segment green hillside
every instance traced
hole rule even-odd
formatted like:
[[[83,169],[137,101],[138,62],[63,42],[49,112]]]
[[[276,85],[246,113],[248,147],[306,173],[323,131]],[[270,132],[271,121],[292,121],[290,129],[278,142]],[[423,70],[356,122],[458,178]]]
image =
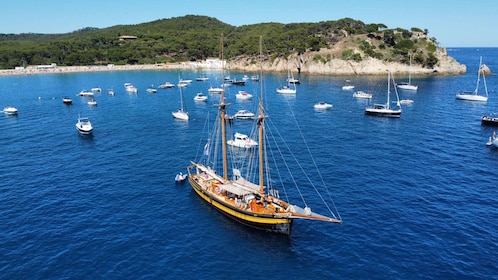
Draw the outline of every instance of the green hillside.
[[[342,46],[341,58],[359,61],[371,56],[382,60],[408,62],[408,53],[413,55],[414,63],[430,68],[437,63],[437,59],[433,54],[437,48],[436,39],[427,37],[427,32],[418,28],[404,29],[400,28],[389,29],[383,24],[368,24],[348,18],[332,21],[313,23],[294,23],[290,24],[264,23],[237,27],[226,24],[212,17],[188,15],[181,17],[163,19],[136,25],[120,25],[101,29],[88,27],[66,34],[0,34],[0,68],[7,69],[23,65],[38,65],[55,63],[61,66],[123,64],[147,64],[202,60],[207,58],[220,56],[220,35],[224,33],[225,57],[230,59],[243,55],[256,55],[258,51],[258,36],[263,35],[266,50],[273,57],[284,57],[294,53],[314,52],[322,48],[332,49],[336,46]]]

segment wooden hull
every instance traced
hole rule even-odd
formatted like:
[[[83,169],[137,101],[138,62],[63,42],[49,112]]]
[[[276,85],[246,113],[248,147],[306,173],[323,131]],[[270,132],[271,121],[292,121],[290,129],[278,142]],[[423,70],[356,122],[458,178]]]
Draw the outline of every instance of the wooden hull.
[[[195,179],[195,175],[189,175],[189,182],[195,192],[210,205],[228,217],[240,223],[253,228],[266,231],[290,235],[292,227],[293,220],[285,217],[276,217],[272,215],[262,214],[257,214],[243,210],[227,203],[210,194],[209,192],[203,190],[201,186]]]

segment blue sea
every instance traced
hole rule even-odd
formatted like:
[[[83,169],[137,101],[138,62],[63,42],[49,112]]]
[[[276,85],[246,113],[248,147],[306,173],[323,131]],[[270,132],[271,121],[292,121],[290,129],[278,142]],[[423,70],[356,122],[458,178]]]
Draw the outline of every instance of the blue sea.
[[[498,149],[486,147],[487,140],[496,128],[481,126],[480,116],[498,111],[498,48],[449,48],[448,54],[467,66],[466,75],[414,76],[412,82],[420,86],[417,92],[399,91],[400,99],[414,99],[413,105],[404,106],[401,119],[390,119],[363,115],[366,101],[353,99],[352,92],[341,89],[347,79],[359,89],[374,93],[373,102],[385,102],[387,76],[329,76],[294,74],[301,81],[295,98],[277,94],[274,89],[285,82],[286,73],[265,74],[269,116],[274,124],[285,123],[292,111],[330,189],[344,223],[334,224],[301,220],[295,222],[291,236],[256,231],[238,224],[211,208],[192,191],[188,183],[175,184],[174,177],[195,159],[205,140],[202,134],[207,114],[214,118],[216,95],[211,95],[208,103],[197,103],[192,99],[198,91],[206,94],[209,86],[220,86],[220,71],[172,70],[48,74],[0,77],[0,107],[11,105],[19,108],[18,116],[0,115],[0,279],[9,279],[377,279],[497,279],[498,272]],[[479,56],[495,74],[485,77],[490,95],[487,104],[455,100],[456,92],[475,89]],[[171,113],[180,107],[179,89],[159,89],[156,94],[146,93],[146,87],[168,81],[176,83],[179,77],[194,80],[183,92],[190,119],[188,123],[173,119]],[[91,137],[79,135],[74,126],[79,115],[89,117],[95,129]],[[94,95],[99,105],[91,108],[77,92],[101,86],[104,92]],[[254,103],[234,100],[228,110],[232,114],[241,109],[254,110]],[[300,137],[297,126],[280,125],[280,133],[292,137]],[[241,89],[250,93],[258,91],[259,83],[247,82],[246,86],[229,89],[232,94]],[[333,104],[332,110],[315,111],[312,106],[320,100]],[[139,94],[126,94],[123,84],[127,82],[136,84]],[[258,74],[231,71],[232,78]],[[63,95],[74,99],[71,107],[62,103]],[[210,81],[194,81],[200,75],[208,76]],[[105,93],[110,87],[116,91],[114,97]],[[406,76],[395,76],[396,81],[407,81]]]

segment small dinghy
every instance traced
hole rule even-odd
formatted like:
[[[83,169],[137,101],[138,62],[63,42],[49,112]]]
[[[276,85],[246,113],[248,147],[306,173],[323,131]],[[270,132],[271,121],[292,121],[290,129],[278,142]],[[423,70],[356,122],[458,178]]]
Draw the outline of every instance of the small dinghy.
[[[187,174],[184,174],[181,172],[175,176],[175,181],[179,183],[179,182],[183,182],[187,177]]]

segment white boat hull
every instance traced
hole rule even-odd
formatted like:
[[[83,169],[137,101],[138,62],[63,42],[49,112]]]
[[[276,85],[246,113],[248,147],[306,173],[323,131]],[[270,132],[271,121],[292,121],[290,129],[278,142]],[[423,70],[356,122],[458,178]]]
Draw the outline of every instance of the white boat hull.
[[[131,93],[137,93],[138,91],[138,90],[135,86],[130,83],[126,83],[124,84],[126,92]]]
[[[460,100],[474,101],[487,102],[488,98],[487,96],[483,96],[474,94],[468,94],[460,93],[456,95],[456,98]]]
[[[193,98],[195,102],[196,101],[203,102],[207,101],[208,97],[208,96],[197,94],[199,95],[197,95]]]
[[[234,140],[228,140],[227,143],[228,145],[236,147],[248,149],[253,147],[257,146],[257,143],[243,142],[238,141]]]
[[[491,140],[490,145],[494,146],[492,147],[497,147],[498,149],[498,138],[494,138],[496,139],[492,139],[492,142]]]
[[[227,144],[232,146],[242,148],[246,148],[246,149],[254,147],[258,145],[258,143],[254,140],[250,138],[246,135],[241,133],[235,133],[234,135],[234,139],[231,139],[227,141]]]
[[[410,99],[403,99],[405,100],[400,100],[400,104],[405,105],[409,105],[414,103],[414,101]]]
[[[401,114],[401,110],[397,110],[382,108],[366,108],[365,113],[365,114],[370,115],[380,116],[387,117],[399,118]]]
[[[184,112],[180,110],[176,112],[174,112],[172,113],[173,117],[177,119],[184,120],[188,121],[189,118],[188,113]]]
[[[334,105],[330,104],[324,103],[326,104],[315,104],[314,107],[315,109],[320,110],[324,110],[332,108],[333,106]]]
[[[417,90],[418,88],[418,86],[409,84],[399,84],[396,86],[400,89],[409,90]]]
[[[213,93],[219,93],[223,92],[223,88],[210,88],[209,87],[208,92]]]
[[[372,98],[372,94],[363,92],[364,91],[358,91],[354,93],[353,92],[353,97],[356,98],[366,99],[370,99]]]
[[[3,111],[5,114],[10,115],[17,115],[18,112],[17,108],[8,106],[9,107],[5,107]]]
[[[286,94],[296,94],[296,90],[290,89],[282,89],[278,88],[276,91],[277,93]]]
[[[94,96],[94,93],[90,91],[82,91],[76,95],[80,96]]]
[[[481,57],[478,71],[476,87],[474,91],[464,91],[457,93],[456,98],[460,100],[474,101],[483,102],[487,102],[488,98],[488,93],[486,81],[484,73],[482,71],[482,57]],[[481,76],[482,78],[485,91],[485,95],[479,95],[478,92]]]
[[[252,98],[252,95],[244,92],[240,92],[236,94],[236,99],[241,100],[247,100]]]
[[[178,174],[175,177],[175,181],[178,182],[182,182],[187,178],[187,174],[180,174],[182,173]]]
[[[86,118],[79,118],[77,123],[76,124],[76,128],[80,134],[82,134],[87,135],[92,133],[93,131],[93,127],[90,121]]]

